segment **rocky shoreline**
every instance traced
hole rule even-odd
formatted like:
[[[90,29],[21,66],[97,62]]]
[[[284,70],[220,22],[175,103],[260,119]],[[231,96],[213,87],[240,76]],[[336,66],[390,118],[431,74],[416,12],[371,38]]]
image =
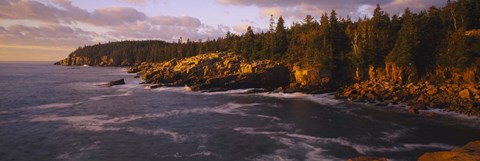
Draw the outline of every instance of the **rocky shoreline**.
[[[250,61],[232,53],[209,53],[181,59],[175,59],[161,63],[149,63],[143,62],[136,65],[129,69],[129,73],[137,73],[143,79],[145,84],[160,84],[160,86],[188,86],[195,91],[223,91],[235,89],[256,88],[261,88],[265,91],[287,92],[322,93],[328,90],[321,84],[327,76],[322,77],[319,73],[321,71],[316,71],[295,66],[291,67],[283,64],[267,60],[257,61]],[[313,74],[315,77],[314,81],[311,80]]]
[[[223,91],[237,89],[255,88],[264,89],[258,92],[276,92],[291,93],[298,92],[312,94],[331,92],[335,92],[337,98],[355,102],[366,102],[373,103],[379,106],[407,106],[409,113],[416,114],[428,108],[441,109],[447,111],[452,111],[472,116],[480,116],[480,85],[477,81],[463,82],[448,80],[439,84],[426,81],[399,81],[395,79],[385,79],[385,74],[377,74],[373,70],[369,70],[370,79],[351,85],[338,88],[332,86],[332,72],[320,67],[304,66],[288,64],[288,65],[268,60],[247,60],[237,54],[221,52],[205,54],[179,59],[174,59],[160,63],[139,62],[129,68],[129,73],[137,73],[137,78],[142,78],[146,84],[153,84],[152,89],[164,86],[187,86],[196,91]],[[55,63],[55,65],[85,65],[85,58],[73,56]],[[89,65],[103,66],[112,65],[107,57],[102,57],[102,61],[96,64],[89,60]],[[389,73],[398,73],[396,70]],[[435,114],[425,113],[432,116]]]
[[[167,86],[188,86],[190,90],[209,92],[251,88],[260,89],[251,92],[276,92],[291,93],[298,92],[311,94],[333,92],[337,99],[345,99],[352,102],[365,103],[372,103],[378,106],[405,106],[410,114],[418,114],[422,111],[432,108],[455,112],[472,116],[480,116],[480,84],[468,83],[457,83],[453,81],[447,81],[441,84],[436,84],[425,81],[418,81],[414,83],[405,83],[398,81],[388,81],[384,79],[373,79],[367,80],[337,89],[329,88],[332,75],[330,71],[315,67],[301,67],[297,65],[287,65],[267,60],[257,61],[250,61],[232,53],[209,53],[181,59],[174,59],[160,63],[152,63],[142,62],[130,67],[128,73],[137,73],[136,78],[141,78],[151,89]],[[463,148],[446,152],[426,153],[418,160],[448,160],[453,158],[472,159],[480,159],[480,140],[468,144]],[[75,58],[68,58],[54,64],[71,66],[84,64],[83,59]],[[352,160],[387,160],[386,158],[378,157],[363,156],[349,159]],[[437,115],[432,112],[422,112],[422,114],[431,117]],[[88,64],[91,65],[104,66],[109,64],[104,63],[96,64]]]
[[[129,68],[129,73],[137,73],[137,78],[142,78],[146,84],[153,84],[152,89],[164,86],[187,86],[196,91],[223,91],[237,89],[255,88],[264,89],[258,92],[276,92],[291,93],[298,92],[312,94],[331,92],[335,92],[337,98],[355,102],[366,102],[373,103],[379,106],[407,106],[409,113],[418,114],[423,110],[430,108],[456,112],[472,116],[480,116],[480,83],[472,79],[464,79],[474,81],[462,81],[448,80],[441,83],[431,83],[427,81],[400,81],[396,79],[385,79],[389,76],[381,73],[382,69],[369,70],[370,79],[351,85],[338,88],[332,86],[332,74],[331,70],[310,66],[301,66],[297,64],[284,64],[268,60],[248,60],[236,54],[222,52],[220,53],[209,53],[181,59],[174,59],[160,63],[139,62]],[[98,66],[112,65],[111,60],[103,56],[100,62],[86,61],[84,57],[71,56],[54,64],[71,66],[88,64]],[[394,67],[384,70],[397,78],[396,73],[402,75],[400,71],[393,71]],[[433,116],[434,114],[426,112],[427,115]],[[473,76],[464,75],[468,78]],[[473,75],[475,79],[475,70]]]
[[[395,83],[387,81],[382,81],[373,79],[354,84],[354,85],[344,87],[338,90],[336,94],[337,98],[345,98],[354,102],[366,102],[375,103],[379,106],[390,106],[400,104],[404,104],[408,106],[408,112],[417,115],[419,110],[425,110],[428,108],[441,109],[445,111],[452,111],[472,116],[480,116],[480,84],[462,83],[455,83],[452,81],[448,81],[442,84],[435,84],[427,82],[407,83]]]

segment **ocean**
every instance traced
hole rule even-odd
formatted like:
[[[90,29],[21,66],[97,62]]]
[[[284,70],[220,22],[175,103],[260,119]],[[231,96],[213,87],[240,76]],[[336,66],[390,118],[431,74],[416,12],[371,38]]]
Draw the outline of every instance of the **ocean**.
[[[344,160],[348,158],[368,155],[386,157],[392,160],[415,160],[425,152],[448,150],[459,147],[473,140],[480,140],[480,120],[452,113],[441,113],[440,117],[432,118],[416,115],[411,115],[391,107],[377,107],[367,104],[354,104],[334,99],[331,94],[308,95],[297,93],[292,94],[268,93],[246,94],[249,89],[209,93],[193,92],[181,87],[167,87],[149,90],[123,68],[109,67],[77,67],[55,66],[50,63],[13,62],[0,62],[0,161],[84,160],[93,161],[115,160],[121,161],[176,160],[328,160]],[[96,85],[123,78],[127,85],[108,87]]]

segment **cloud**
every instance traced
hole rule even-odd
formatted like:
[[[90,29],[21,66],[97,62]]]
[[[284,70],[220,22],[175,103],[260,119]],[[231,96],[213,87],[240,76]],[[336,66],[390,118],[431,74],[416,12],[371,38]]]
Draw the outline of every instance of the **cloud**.
[[[414,11],[418,11],[429,8],[431,6],[435,6],[440,7],[445,5],[446,3],[446,1],[436,0],[420,0],[422,1],[416,0],[395,0],[390,3],[385,5],[383,8],[390,13],[395,14],[399,13],[401,14],[407,7],[413,10]]]
[[[174,42],[176,42],[181,36],[184,40],[188,39],[193,40],[197,40],[211,38],[215,38],[220,37],[225,35],[227,31],[224,26],[220,25],[215,28],[211,26],[203,25],[200,27],[181,27],[169,25],[154,25],[147,22],[137,22],[139,23],[119,26],[111,28],[114,29],[106,34],[108,34],[118,38],[122,40],[129,40],[134,39],[138,40],[155,39],[159,39]]]
[[[408,7],[415,11],[425,9],[432,5],[439,6],[443,6],[446,1],[434,0],[381,0],[377,1],[365,0],[295,0],[297,1],[289,0],[278,0],[274,1],[266,0],[216,0],[220,3],[225,5],[244,6],[256,6],[260,8],[260,15],[264,17],[268,17],[272,14],[275,16],[283,16],[297,21],[303,19],[307,15],[311,15],[318,18],[324,13],[329,13],[335,9],[339,17],[344,17],[349,16],[353,18],[357,18],[367,16],[371,16],[374,9],[377,3],[381,5],[384,10],[392,14],[402,13],[404,9]]]
[[[86,44],[95,44],[99,42],[125,40],[141,40],[152,39],[170,41],[175,41],[180,37],[187,39],[195,40],[222,37],[231,28],[220,25],[216,27],[203,24],[198,18],[187,16],[148,16],[144,13],[133,8],[125,7],[113,7],[97,8],[90,11],[75,6],[68,0],[32,1],[34,0],[0,0],[0,20],[20,20],[15,24],[0,24],[0,42],[2,42],[3,48],[14,49],[32,49],[34,47],[40,50],[51,49],[53,47],[62,46],[66,48],[74,48]],[[142,3],[145,1],[130,0],[131,3]]]
[[[145,4],[145,0],[124,0],[125,2],[135,4]]]
[[[48,6],[42,3],[36,1],[16,0],[7,0],[0,2],[0,18],[3,19],[34,19],[49,22],[53,22],[57,21],[57,15],[59,15],[59,10],[52,6]]]
[[[47,3],[42,3],[37,1],[19,0],[5,0],[0,7],[0,19],[25,19],[36,20],[44,22],[54,23],[65,22],[70,23],[73,21],[88,23],[95,25],[116,25],[124,23],[128,23],[145,20],[148,17],[143,13],[132,8],[112,7],[96,9],[92,13],[74,6],[73,6],[70,1],[64,0],[53,0],[52,3],[58,5],[59,7],[52,5],[47,5]]]
[[[377,1],[365,0],[294,0],[296,1],[288,0],[277,0],[273,1],[269,0],[218,0],[221,4],[230,5],[256,6],[261,7],[288,7],[297,6],[301,4],[305,4],[313,6],[317,6],[336,7],[334,8],[329,8],[332,9],[338,8],[338,9],[353,5],[372,4],[380,3],[381,4],[387,4],[395,0],[381,0]]]
[[[39,27],[34,27],[22,25],[11,25],[6,28],[0,29],[0,41],[5,45],[14,45],[19,44],[32,46],[33,45],[39,45],[62,46],[76,46],[86,44],[94,43],[91,37],[98,36],[96,33],[85,31],[81,29],[77,28],[71,28],[71,27],[53,24],[46,24]]]
[[[261,15],[266,16],[271,16],[269,15],[278,16],[285,15],[285,12],[283,8],[279,7],[266,7],[261,10]]]
[[[153,23],[151,24],[158,25],[171,26],[186,27],[197,28],[201,26],[202,24],[200,20],[196,18],[188,16],[182,16],[178,17],[170,16],[154,16],[156,17],[151,17],[150,20]]]
[[[247,23],[241,23],[243,24],[238,24],[232,27],[234,32],[239,33],[246,33],[248,27],[252,25]]]
[[[267,30],[262,28],[256,27],[251,23],[239,23],[241,24],[234,25],[232,28],[234,33],[238,34],[242,34],[246,33],[248,27],[250,26],[252,29],[254,33],[255,33],[265,32]]]
[[[114,7],[110,7],[108,8],[104,8],[98,9],[91,13],[88,19],[84,19],[83,21],[91,23],[97,25],[117,25],[127,23],[132,23],[138,21],[142,21],[147,19],[147,17],[144,13],[140,12],[135,9],[131,8]]]

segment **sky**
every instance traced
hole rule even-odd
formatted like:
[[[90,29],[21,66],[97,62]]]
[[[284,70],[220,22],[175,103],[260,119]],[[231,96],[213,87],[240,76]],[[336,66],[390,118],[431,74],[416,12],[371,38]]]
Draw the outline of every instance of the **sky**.
[[[287,27],[294,22],[300,22],[308,14],[317,19],[324,13],[335,9],[340,17],[350,16],[353,20],[362,17],[370,17],[377,3],[381,5],[382,9],[391,14],[402,13],[404,9],[408,7],[415,11],[426,9],[432,5],[442,6],[447,2],[443,0],[0,0],[0,61],[54,61],[62,59],[80,46],[124,40],[162,40],[170,42],[177,41],[181,36],[183,40],[205,40],[224,36],[229,31],[240,35],[251,25],[255,32],[265,31],[269,26],[270,14],[277,20],[280,15],[285,19]]]

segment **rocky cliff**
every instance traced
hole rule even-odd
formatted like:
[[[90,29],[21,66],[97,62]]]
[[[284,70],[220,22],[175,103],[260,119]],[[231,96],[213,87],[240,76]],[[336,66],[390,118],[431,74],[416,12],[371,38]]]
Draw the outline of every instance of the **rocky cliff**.
[[[173,86],[179,86],[188,85],[194,90],[222,90],[246,88],[258,88],[273,89],[289,85],[293,79],[287,66],[267,60],[263,61],[248,61],[235,54],[229,53],[210,53],[182,59],[174,59],[161,63],[148,63],[144,62],[132,67],[131,72],[136,72],[148,83],[163,84]]]
[[[114,59],[107,56],[102,56],[97,58],[93,58],[85,56],[78,56],[73,54],[66,58],[55,63],[53,64],[55,65],[74,66],[80,66],[84,65],[95,66],[130,66],[130,64],[127,60],[115,61]]]
[[[479,161],[480,159],[480,141],[473,141],[461,148],[450,150],[452,151],[438,152],[426,153],[419,158],[418,161]]]

